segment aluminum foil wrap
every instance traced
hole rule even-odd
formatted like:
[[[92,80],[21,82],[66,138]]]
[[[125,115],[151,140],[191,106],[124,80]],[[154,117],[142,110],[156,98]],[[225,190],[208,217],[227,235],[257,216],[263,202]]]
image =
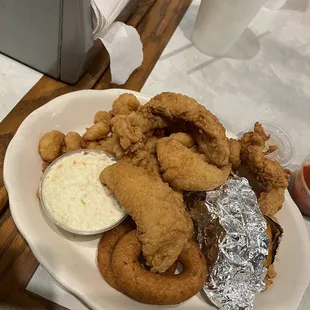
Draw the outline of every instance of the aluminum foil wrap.
[[[205,192],[193,192],[185,194],[185,201],[196,227],[197,237],[200,247],[207,260],[209,271],[209,275],[203,289],[210,300],[219,308],[225,310],[248,310],[253,309],[255,295],[265,289],[264,279],[267,271],[264,264],[268,254],[269,239],[266,230],[267,225],[260,211],[255,193],[251,188],[247,179],[234,177],[228,179],[225,184],[216,190]]]

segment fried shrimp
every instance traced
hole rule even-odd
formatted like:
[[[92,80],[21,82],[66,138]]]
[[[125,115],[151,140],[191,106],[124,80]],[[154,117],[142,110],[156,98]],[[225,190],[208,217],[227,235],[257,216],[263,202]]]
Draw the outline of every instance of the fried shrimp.
[[[263,185],[264,189],[259,198],[259,205],[261,210],[264,215],[273,216],[281,209],[284,199],[284,192],[288,185],[288,180],[290,175],[290,171],[284,168],[277,162],[265,157],[265,143],[269,140],[270,136],[266,135],[262,126],[262,125],[257,122],[254,127],[254,131],[245,133],[240,140],[241,148],[241,161],[243,166],[250,172],[255,175],[258,181]]]
[[[87,141],[92,141],[102,139],[106,137],[107,137],[110,132],[110,126],[104,122],[98,122],[87,129],[83,136],[83,139]]]
[[[80,135],[76,132],[69,132],[65,137],[64,142],[64,146],[63,151],[65,152],[69,152],[81,149],[82,147],[82,139]]]
[[[115,115],[127,115],[135,111],[139,108],[140,104],[137,98],[132,94],[126,93],[128,94],[123,94],[118,97],[113,103],[112,114]]]
[[[57,130],[52,130],[42,136],[39,142],[39,147],[38,147],[41,158],[45,161],[50,163],[56,159],[61,155],[62,151],[62,147],[64,143],[65,135],[61,132]]]
[[[107,124],[108,125],[110,125],[111,120],[113,116],[112,113],[105,111],[98,111],[98,113],[97,111],[95,115],[94,122],[95,124],[101,122],[103,122]]]
[[[141,108],[137,112],[133,112],[128,115],[118,115],[112,119],[111,123],[112,125],[112,132],[119,137],[120,143],[124,150],[133,150],[137,144],[142,143],[145,137],[145,134],[157,128],[162,128],[168,125],[166,123],[161,117],[155,117],[147,112],[145,109]]]

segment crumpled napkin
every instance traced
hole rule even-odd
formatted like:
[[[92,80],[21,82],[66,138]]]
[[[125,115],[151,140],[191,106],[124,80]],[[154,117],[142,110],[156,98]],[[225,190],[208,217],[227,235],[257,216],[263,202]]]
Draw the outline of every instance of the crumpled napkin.
[[[128,79],[133,71],[141,65],[143,60],[143,47],[138,33],[136,29],[121,22],[113,22],[117,17],[130,1],[131,0],[91,0],[93,29],[93,36],[95,40],[99,38],[109,53],[110,57],[111,82],[120,85],[124,84]]]

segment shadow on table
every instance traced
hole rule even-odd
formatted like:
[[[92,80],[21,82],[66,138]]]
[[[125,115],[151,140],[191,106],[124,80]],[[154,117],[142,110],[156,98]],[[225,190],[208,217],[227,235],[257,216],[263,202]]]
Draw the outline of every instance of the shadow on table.
[[[263,37],[270,32],[266,32],[258,36],[257,36],[249,29],[247,29],[240,38],[231,49],[226,56],[219,58],[211,58],[205,62],[191,69],[186,73],[192,74],[198,71],[219,60],[223,59],[227,59],[248,60],[254,58],[258,53],[260,49],[259,39]]]
[[[196,18],[198,13],[199,7],[199,5],[191,5],[182,20],[179,26],[184,35],[187,39],[191,40],[191,36],[193,31]]]
[[[262,33],[262,34],[258,36],[250,29],[248,27],[238,40],[232,47],[228,53],[225,57],[226,58],[244,60],[249,60],[255,57],[258,53],[260,49],[260,46],[259,39],[263,37],[269,33],[269,32]]]
[[[248,60],[253,58],[259,53],[260,47],[259,38],[267,34],[267,32],[259,36],[257,36],[252,30],[248,28],[241,36],[229,52],[224,58],[236,59],[243,60]],[[198,5],[192,5],[189,9],[183,19],[179,26],[185,37],[190,41],[194,27],[195,22],[199,7]],[[205,63],[201,66],[205,66],[215,61],[210,61],[210,60]],[[197,69],[193,69],[190,71],[195,71],[201,69],[197,67]]]
[[[291,10],[303,12],[308,10],[307,9],[309,8],[309,0],[288,0],[288,2],[280,9],[283,10]]]

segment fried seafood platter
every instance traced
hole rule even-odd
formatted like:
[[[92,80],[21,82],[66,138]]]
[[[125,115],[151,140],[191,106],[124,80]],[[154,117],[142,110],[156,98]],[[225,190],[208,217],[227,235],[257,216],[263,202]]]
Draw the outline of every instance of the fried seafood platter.
[[[122,94],[113,103],[112,111],[98,111],[94,116],[94,123],[90,125],[82,135],[72,131],[65,133],[55,130],[45,133],[39,141],[38,149],[42,160],[43,171],[62,154],[81,149],[104,151],[115,158],[117,162],[106,167],[101,172],[99,178],[129,216],[126,220],[102,236],[98,250],[98,265],[103,278],[115,289],[143,303],[158,305],[172,305],[184,302],[199,292],[207,281],[209,273],[217,259],[216,254],[213,263],[208,264],[208,251],[218,252],[223,239],[211,238],[209,230],[214,223],[206,221],[209,211],[203,204],[199,212],[194,195],[185,206],[183,194],[209,192],[221,187],[230,177],[237,178],[239,167],[243,167],[256,178],[262,188],[258,196],[258,205],[253,207],[260,211],[261,219],[266,215],[265,231],[266,254],[264,266],[260,272],[264,274],[265,290],[276,275],[274,261],[283,231],[276,218],[276,214],[282,207],[290,173],[277,162],[267,159],[266,155],[276,150],[277,146],[272,146],[265,150],[265,144],[270,138],[259,123],[255,123],[253,131],[244,134],[240,140],[227,138],[224,127],[212,113],[193,99],[180,94],[166,92],[159,94],[142,106],[139,101],[133,94]],[[176,266],[179,262],[182,266],[182,273],[175,274]],[[243,215],[241,211],[237,211],[236,218]],[[195,230],[193,220],[199,228]],[[228,232],[222,229],[223,236]],[[217,250],[212,248],[216,244]]]
[[[140,309],[176,305],[182,309],[211,309],[215,306],[222,309],[296,309],[309,278],[309,273],[303,269],[309,253],[309,245],[300,216],[285,194],[290,172],[266,157],[277,146],[265,147],[269,137],[259,123],[253,124],[253,129],[238,139],[232,135],[226,136],[226,130],[213,113],[193,99],[177,93],[161,93],[149,99],[132,92],[112,91],[106,102],[100,99],[105,92],[80,92],[62,96],[72,103],[61,107],[62,98],[55,99],[54,106],[59,109],[53,122],[42,125],[32,144],[40,159],[33,166],[31,156],[24,153],[30,169],[38,171],[41,179],[31,183],[33,196],[40,185],[38,204],[44,195],[43,179],[49,187],[48,197],[59,219],[89,230],[107,225],[102,234],[90,236],[80,236],[66,232],[59,223],[50,221],[41,207],[28,211],[36,225],[25,229],[27,214],[21,220],[14,209],[27,195],[14,201],[12,186],[8,185],[14,219],[29,243],[38,259],[56,280],[82,299],[93,309]],[[301,285],[297,288],[291,283],[295,274],[299,277]],[[289,290],[291,294],[289,299],[282,303],[280,296]],[[47,243],[43,248],[37,242],[44,237]],[[94,109],[88,97],[89,93],[93,94]],[[298,258],[292,258],[292,252],[299,253]],[[29,237],[33,232],[37,238]]]

